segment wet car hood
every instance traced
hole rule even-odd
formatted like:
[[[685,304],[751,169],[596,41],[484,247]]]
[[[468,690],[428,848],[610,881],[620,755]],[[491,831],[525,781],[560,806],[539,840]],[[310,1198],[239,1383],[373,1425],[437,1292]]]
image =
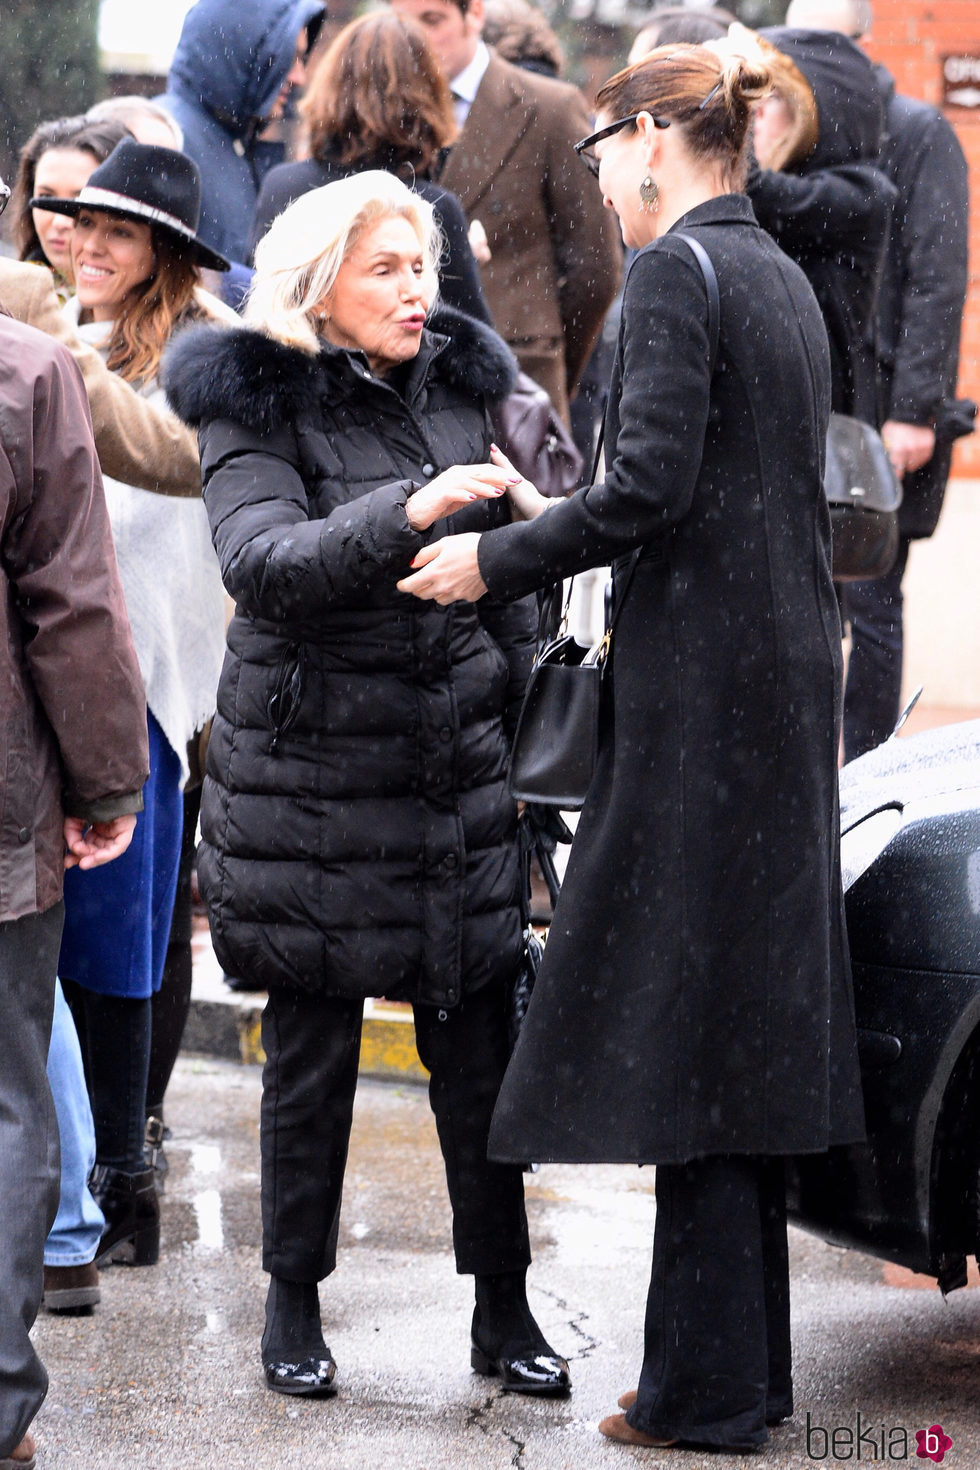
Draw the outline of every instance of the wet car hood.
[[[866,963],[947,974],[980,975],[980,721],[971,721],[889,741],[843,769],[841,776],[841,856],[852,954]]]
[[[843,835],[876,812],[889,807],[901,809],[912,803],[980,788],[980,719],[926,731],[916,736],[890,739],[869,753],[844,766],[840,774],[841,830]]]

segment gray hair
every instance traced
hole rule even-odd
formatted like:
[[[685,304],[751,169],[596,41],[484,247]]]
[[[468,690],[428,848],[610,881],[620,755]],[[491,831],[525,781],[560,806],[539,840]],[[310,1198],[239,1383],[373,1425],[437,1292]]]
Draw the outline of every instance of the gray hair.
[[[334,286],[341,266],[365,228],[393,215],[407,219],[417,233],[422,248],[425,271],[435,294],[443,240],[431,205],[391,173],[371,169],[333,182],[304,194],[279,215],[255,249],[255,272],[245,312],[246,323],[283,343],[315,355],[321,345],[315,326],[317,310]]]

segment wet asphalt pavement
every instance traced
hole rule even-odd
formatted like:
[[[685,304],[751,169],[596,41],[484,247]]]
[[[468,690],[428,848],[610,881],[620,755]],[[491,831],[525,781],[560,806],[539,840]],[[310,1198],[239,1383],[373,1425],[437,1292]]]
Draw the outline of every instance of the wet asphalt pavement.
[[[443,1171],[424,1087],[362,1078],[358,1093],[337,1272],[321,1289],[325,1333],[339,1363],[339,1397],[318,1402],[287,1398],[264,1389],[258,1353],[266,1282],[259,1265],[258,1138],[259,1067],[183,1057],[172,1084],[167,1117],[172,1128],[161,1262],[155,1269],[112,1268],[103,1274],[103,1301],[90,1318],[40,1317],[34,1336],[51,1375],[50,1393],[37,1421],[38,1470],[280,1470],[586,1470],[665,1464],[683,1470],[857,1464],[856,1418],[861,1414],[861,1464],[886,1462],[930,1466],[916,1455],[915,1431],[939,1423],[953,1442],[942,1463],[951,1470],[980,1468],[980,1287],[955,1292],[945,1304],[936,1290],[868,1258],[834,1249],[795,1231],[792,1236],[797,1413],[756,1456],[624,1449],[600,1438],[595,1425],[636,1380],[653,1218],[652,1169],[548,1166],[528,1179],[528,1208],[536,1260],[529,1277],[529,1300],[554,1347],[569,1357],[576,1387],[566,1402],[508,1396],[469,1369],[470,1280],[454,1275]]]

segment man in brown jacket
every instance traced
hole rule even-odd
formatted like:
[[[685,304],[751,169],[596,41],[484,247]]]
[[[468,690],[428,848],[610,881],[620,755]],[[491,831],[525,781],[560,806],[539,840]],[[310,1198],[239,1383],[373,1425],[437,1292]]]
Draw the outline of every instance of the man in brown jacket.
[[[481,275],[495,326],[515,352],[523,369],[545,387],[564,416],[619,282],[622,255],[618,231],[595,182],[573,152],[573,144],[592,130],[583,99],[574,86],[513,66],[482,43],[483,0],[392,0],[394,10],[421,23],[452,88],[460,131],[439,181],[459,196],[468,218],[481,221],[492,254]]]
[[[98,353],[80,340],[62,313],[50,271],[43,267],[0,257],[0,305],[16,318],[63,343],[74,356],[84,379],[102,469],[107,475],[140,488],[171,495],[186,496],[190,488],[201,486],[196,437],[173,416],[156,409],[118,375],[109,371]]]
[[[144,689],[129,631],[82,379],[69,354],[57,342],[0,314],[0,745],[0,1030],[5,1042],[0,1074],[0,1364],[0,1462],[33,1466],[33,1441],[28,1429],[44,1397],[48,1377],[28,1338],[41,1299],[43,1249],[58,1203],[58,1134],[45,1071],[63,918],[62,877],[65,866],[93,867],[122,854],[132,836],[148,766]]]

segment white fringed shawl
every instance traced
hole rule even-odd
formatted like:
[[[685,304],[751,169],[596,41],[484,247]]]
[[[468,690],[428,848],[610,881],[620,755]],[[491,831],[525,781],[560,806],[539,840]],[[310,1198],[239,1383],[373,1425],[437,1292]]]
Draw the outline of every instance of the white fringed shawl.
[[[225,647],[224,593],[203,501],[154,494],[104,477],[106,498],[126,604],[149,707],[181,763],[182,781],[188,778],[187,743],[215,712],[216,690]],[[81,337],[102,353],[112,326],[105,323],[79,324],[77,298],[64,308]],[[163,391],[154,379],[140,390],[146,398],[163,411],[167,411]]]

